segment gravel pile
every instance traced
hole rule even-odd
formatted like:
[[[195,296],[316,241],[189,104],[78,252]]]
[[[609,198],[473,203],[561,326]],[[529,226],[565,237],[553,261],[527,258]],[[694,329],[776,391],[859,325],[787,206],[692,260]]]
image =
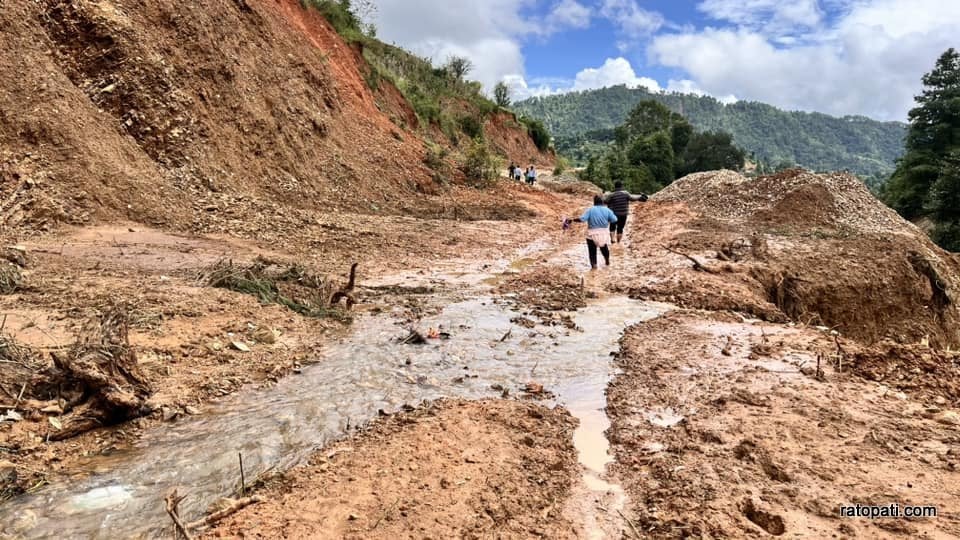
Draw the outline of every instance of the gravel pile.
[[[752,179],[728,170],[696,173],[677,180],[654,196],[654,200],[683,202],[704,216],[720,220],[762,222],[774,227],[779,225],[815,228],[828,228],[868,234],[916,233],[917,229],[873,196],[859,178],[846,173],[833,173],[819,174],[799,169],[793,169],[769,176]]]

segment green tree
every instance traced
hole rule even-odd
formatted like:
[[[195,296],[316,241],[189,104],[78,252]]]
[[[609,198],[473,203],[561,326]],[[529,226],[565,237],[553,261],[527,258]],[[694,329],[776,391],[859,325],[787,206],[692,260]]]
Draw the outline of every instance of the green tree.
[[[936,224],[933,234],[933,239],[944,248],[955,252],[960,251],[960,150],[956,150],[943,159],[941,169],[937,179],[931,187],[929,197],[928,210]]]
[[[509,87],[502,81],[496,84],[494,88],[494,99],[496,104],[500,107],[509,107],[511,103],[510,92]]]
[[[708,132],[704,133],[696,133],[691,136],[689,143],[684,150],[679,161],[678,175],[682,176],[696,172],[724,169],[735,170],[741,170],[745,164],[745,154],[743,150],[734,145],[730,134],[719,132]],[[758,165],[758,172],[763,172]]]
[[[670,137],[667,131],[658,131],[646,137],[636,139],[627,151],[629,164],[635,168],[646,167],[653,176],[653,180],[662,187],[671,183],[675,178],[675,157]]]
[[[918,106],[909,112],[910,125],[906,139],[906,153],[899,162],[885,190],[885,201],[905,217],[911,219],[930,213],[935,218],[943,205],[940,201],[949,199],[945,191],[956,187],[950,178],[940,181],[942,176],[951,174],[956,169],[949,163],[945,163],[945,158],[960,148],[960,55],[952,47],[940,56],[933,70],[922,77],[924,89],[916,99]],[[949,219],[942,224],[948,228],[954,222]],[[938,235],[941,241],[946,242],[942,235]],[[932,188],[939,183],[936,191]]]
[[[644,137],[660,131],[670,130],[674,124],[687,124],[686,120],[678,114],[673,112],[666,106],[656,101],[646,100],[641,102],[630,112],[624,125],[630,137]]]

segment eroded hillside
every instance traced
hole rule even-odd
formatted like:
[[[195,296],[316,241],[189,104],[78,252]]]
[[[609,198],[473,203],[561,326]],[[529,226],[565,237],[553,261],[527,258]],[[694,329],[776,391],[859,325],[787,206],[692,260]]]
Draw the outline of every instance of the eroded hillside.
[[[168,1],[135,4],[110,1],[75,1],[7,2],[0,16],[0,65],[7,76],[0,92],[0,218],[6,228],[30,225],[45,227],[120,218],[191,232],[228,232],[249,236],[262,233],[264,217],[273,230],[302,226],[309,219],[299,211],[322,208],[375,213],[441,214],[448,205],[437,205],[440,192],[435,173],[424,164],[424,140],[436,129],[421,125],[405,98],[386,80],[371,90],[365,78],[367,67],[358,48],[347,45],[318,13],[290,0],[273,1],[215,0],[188,3]],[[512,153],[511,158],[550,163],[551,157],[539,153],[523,129],[509,127],[511,116],[497,113],[487,119],[492,146]],[[466,207],[458,217],[484,217]]]

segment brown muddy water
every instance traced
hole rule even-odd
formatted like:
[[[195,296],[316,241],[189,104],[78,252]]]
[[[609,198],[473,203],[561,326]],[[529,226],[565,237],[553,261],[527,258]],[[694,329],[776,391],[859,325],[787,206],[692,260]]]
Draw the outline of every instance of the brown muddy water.
[[[610,424],[603,412],[606,403],[604,391],[613,373],[611,357],[626,326],[659,316],[671,306],[613,297],[599,299],[572,315],[580,330],[540,326],[529,330],[509,322],[517,314],[508,300],[495,298],[482,288],[459,297],[420,323],[419,328],[442,327],[451,337],[417,346],[399,342],[407,333],[397,312],[361,316],[354,324],[350,335],[328,346],[317,363],[267,389],[246,391],[204,409],[200,414],[146,433],[132,448],[89,459],[83,473],[32,495],[6,502],[0,510],[0,537],[29,538],[151,538],[169,534],[169,519],[164,512],[163,496],[174,487],[191,494],[181,506],[181,514],[187,521],[200,517],[211,502],[238,491],[238,453],[242,454],[247,479],[269,470],[282,471],[301,463],[313,452],[380,414],[444,397],[475,399],[497,397],[503,387],[515,396],[526,382],[536,381],[555,394],[554,403],[565,406],[582,421],[574,436],[584,469],[587,493],[601,494],[623,507],[622,490],[605,476],[610,458],[604,432]],[[603,536],[588,515],[583,527],[593,536]],[[500,341],[509,330],[512,337]]]

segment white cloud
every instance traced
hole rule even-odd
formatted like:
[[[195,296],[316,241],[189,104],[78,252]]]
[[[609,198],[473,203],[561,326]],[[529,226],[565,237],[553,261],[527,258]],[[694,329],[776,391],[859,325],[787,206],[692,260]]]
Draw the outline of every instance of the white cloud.
[[[439,63],[451,55],[466,56],[476,67],[469,77],[481,82],[488,89],[506,76],[524,72],[524,61],[521,45],[521,39],[541,37],[572,28],[584,28],[589,26],[592,15],[591,9],[578,0],[555,0],[541,20],[525,20],[524,11],[537,5],[537,0],[479,0],[463,1],[437,0],[373,0],[376,5],[372,18],[381,39],[395,43]]]
[[[542,97],[562,93],[561,86],[553,86],[549,84],[543,83],[538,84],[534,81],[532,86],[522,75],[516,74],[511,74],[503,77],[502,81],[509,87],[511,99],[518,101],[532,97]]]
[[[567,28],[578,29],[586,28],[590,25],[592,14],[591,9],[575,0],[561,0],[554,5],[545,19],[544,27],[547,29],[548,33],[553,33]]]
[[[691,94],[699,96],[705,96],[709,94],[700,88],[694,81],[687,79],[676,80],[671,78],[668,82],[666,91],[687,94]],[[740,100],[735,95],[730,94],[723,96],[712,96],[723,104],[731,104]]]
[[[586,68],[577,73],[574,81],[558,80],[537,80],[532,86],[520,75],[515,74],[506,76],[503,80],[511,89],[511,94],[515,99],[520,100],[530,97],[539,97],[575,91],[582,91],[620,85],[625,85],[631,88],[644,87],[652,92],[661,92],[661,87],[657,81],[651,78],[638,76],[629,61],[621,57],[607,59],[602,66],[595,68]]]
[[[632,38],[638,38],[648,36],[660,29],[665,23],[664,17],[659,13],[641,8],[636,0],[602,0],[600,15],[611,20],[623,32]]]
[[[645,77],[638,77],[629,61],[624,58],[620,57],[614,59],[608,58],[600,68],[587,68],[580,71],[576,76],[571,90],[577,91],[601,88],[619,85],[624,85],[633,88],[642,86],[653,92],[660,92],[660,86],[655,80]]]
[[[715,19],[753,28],[763,25],[769,29],[771,26],[778,29],[786,27],[815,27],[822,21],[823,15],[817,0],[705,0],[698,5],[698,10]]]
[[[809,11],[766,13],[756,25],[746,22],[735,29],[708,28],[656,36],[647,50],[651,60],[662,65],[680,69],[696,87],[714,96],[736,95],[744,99],[762,101],[790,109],[815,110],[833,114],[861,114],[882,119],[904,120],[920,87],[920,76],[932,68],[936,58],[950,46],[955,46],[960,22],[960,2],[948,0],[862,0],[845,4],[845,8],[830,24],[820,21],[820,28],[807,32],[800,41],[792,41],[763,25],[763,20],[787,17],[814,23]],[[709,0],[700,7],[710,7],[717,18],[725,12],[720,9],[733,2]],[[747,0],[752,4],[773,4],[764,0]],[[729,13],[728,18],[741,16]]]

